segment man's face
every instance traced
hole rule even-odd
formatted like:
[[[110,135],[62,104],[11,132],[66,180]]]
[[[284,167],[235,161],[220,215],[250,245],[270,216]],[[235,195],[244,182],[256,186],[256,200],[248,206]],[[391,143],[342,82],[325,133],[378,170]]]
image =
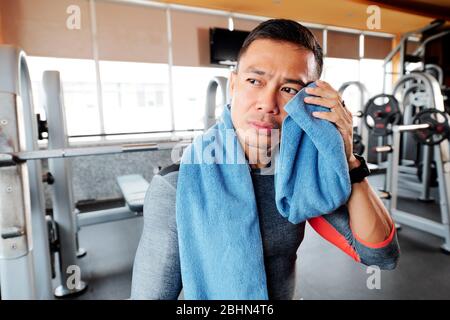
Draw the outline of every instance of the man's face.
[[[238,136],[241,141],[245,141],[245,147],[255,147],[260,148],[268,142],[272,133],[270,129],[281,129],[281,125],[287,114],[284,108],[285,104],[309,83],[316,80],[316,61],[312,52],[290,43],[265,39],[257,39],[251,44],[241,58],[236,72],[232,72],[230,79],[231,111],[232,120]]]

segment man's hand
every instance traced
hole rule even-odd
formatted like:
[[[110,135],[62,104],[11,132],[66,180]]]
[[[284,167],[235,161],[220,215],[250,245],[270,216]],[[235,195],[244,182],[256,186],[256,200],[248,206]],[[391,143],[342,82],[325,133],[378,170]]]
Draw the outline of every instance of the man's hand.
[[[346,156],[349,167],[350,170],[359,166],[359,161],[353,156],[353,120],[352,113],[343,105],[343,101],[339,93],[331,87],[331,85],[326,82],[317,79],[316,83],[317,87],[313,88],[306,88],[305,91],[309,94],[316,96],[317,97],[305,97],[304,101],[309,104],[313,104],[329,108],[331,112],[313,112],[312,115],[318,118],[327,120],[335,124],[343,138]]]
[[[384,205],[370,185],[366,178],[360,183],[352,184],[352,193],[347,203],[351,228],[354,235],[369,243],[378,244],[387,239],[395,230],[393,222],[387,210]],[[345,152],[350,170],[360,165],[359,162],[354,156],[352,152],[353,144],[353,131],[352,114],[343,105],[342,100],[338,92],[331,87],[327,82],[317,80],[317,88],[305,88],[306,92],[317,97],[306,97],[305,102],[329,108],[331,112],[313,112],[313,116],[318,118],[327,120],[335,124],[343,138],[345,146]]]

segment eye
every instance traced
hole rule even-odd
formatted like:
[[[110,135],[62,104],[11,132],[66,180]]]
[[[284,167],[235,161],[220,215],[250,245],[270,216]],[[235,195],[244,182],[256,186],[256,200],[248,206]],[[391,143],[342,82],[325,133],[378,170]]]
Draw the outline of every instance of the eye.
[[[299,91],[299,90],[289,87],[284,87],[283,86],[282,91],[286,92],[291,95],[296,95]]]
[[[246,80],[248,82],[252,84],[252,85],[259,86],[261,83],[262,82],[256,79],[250,78]]]

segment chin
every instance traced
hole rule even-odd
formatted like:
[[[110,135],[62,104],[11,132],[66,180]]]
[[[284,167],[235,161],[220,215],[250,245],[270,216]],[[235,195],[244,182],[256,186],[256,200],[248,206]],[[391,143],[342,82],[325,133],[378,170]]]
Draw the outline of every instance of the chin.
[[[248,128],[244,137],[243,135],[243,139],[245,136],[245,142],[248,146],[256,148],[266,148],[270,147],[271,143],[271,138],[270,134],[268,135],[260,133],[255,129],[251,128],[249,130]]]

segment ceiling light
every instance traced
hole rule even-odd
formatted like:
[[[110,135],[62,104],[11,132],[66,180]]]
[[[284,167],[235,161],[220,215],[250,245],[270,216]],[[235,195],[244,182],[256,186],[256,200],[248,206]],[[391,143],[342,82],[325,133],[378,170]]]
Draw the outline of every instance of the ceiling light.
[[[233,17],[230,15],[228,19],[228,27],[229,31],[233,31],[234,29],[234,24]]]

